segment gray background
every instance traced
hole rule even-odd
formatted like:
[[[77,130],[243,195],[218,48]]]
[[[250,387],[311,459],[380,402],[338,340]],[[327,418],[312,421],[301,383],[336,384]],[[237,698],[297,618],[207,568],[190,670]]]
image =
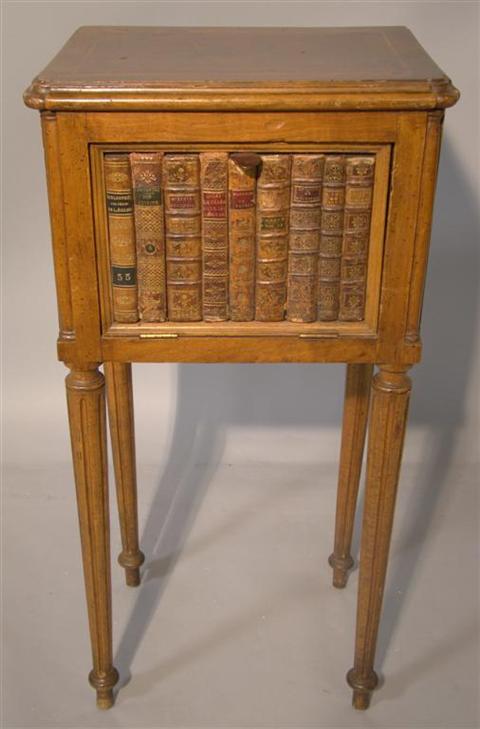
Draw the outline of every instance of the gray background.
[[[78,566],[67,428],[63,388],[64,367],[55,360],[57,325],[46,192],[38,115],[22,105],[22,91],[78,26],[87,24],[196,25],[407,25],[463,93],[458,106],[447,112],[433,228],[429,274],[423,318],[424,359],[412,372],[414,387],[405,457],[404,494],[397,527],[407,549],[392,576],[404,591],[415,581],[415,564],[434,539],[437,522],[455,526],[434,549],[443,549],[436,584],[453,579],[446,592],[476,615],[473,559],[478,549],[475,484],[478,460],[478,168],[478,3],[459,2],[7,2],[3,4],[3,172],[4,176],[3,261],[3,305],[4,441],[7,531],[10,559],[4,584],[15,608],[8,611],[10,635],[17,636],[12,652],[32,665],[20,682],[31,681],[53,650],[51,643],[35,653],[40,666],[33,668],[27,626],[38,621],[38,631],[48,631],[49,604],[39,601],[36,619],[18,607],[25,599],[36,601],[34,589],[28,599],[18,580],[36,564],[33,585],[43,584],[64,530],[62,548]],[[214,491],[217,478],[239,484],[229,502],[219,486],[225,508],[255,483],[267,493],[271,483],[288,472],[293,483],[304,478],[316,484],[323,468],[332,468],[327,480],[332,487],[338,450],[344,372],[341,365],[138,365],[134,368],[138,459],[145,472],[141,508],[145,536],[153,551],[160,548],[151,527],[173,503],[173,482],[182,482],[183,498],[170,537],[179,553],[209,484]],[[59,700],[44,689],[42,711],[35,711],[11,687],[8,726],[117,726],[134,726],[118,710],[113,719],[77,714],[67,702],[58,716],[52,709]],[[218,704],[218,714],[203,713],[200,705],[188,715],[157,715],[158,725],[281,725],[282,718],[275,719],[270,699],[249,717],[228,714],[229,702]],[[407,726],[442,725],[451,698],[439,679],[431,693],[433,710],[406,717],[395,707],[395,716]],[[474,726],[476,691],[470,686],[459,709],[444,726]],[[66,613],[74,600],[84,621],[79,595],[80,583],[73,579],[69,601],[63,581],[55,595]],[[429,590],[421,604],[428,614],[446,595]],[[288,726],[310,725],[310,718],[294,705]],[[333,527],[333,487],[328,494],[327,544]],[[455,656],[446,681],[450,686],[461,665],[461,657]],[[39,519],[51,537],[48,548],[34,527]],[[364,720],[332,713],[330,725]],[[89,658],[72,677],[72,685],[82,681]],[[385,617],[390,627],[398,620],[399,604]],[[465,682],[476,665],[470,662],[457,679]],[[463,642],[472,647],[476,631],[470,627]],[[79,707],[93,697],[78,692]],[[152,614],[162,590],[148,604]],[[150,726],[149,714],[145,715],[137,726]],[[404,693],[399,708],[411,702]],[[59,625],[51,626],[53,636],[58,636]],[[457,542],[460,534],[465,541],[461,550]],[[145,629],[152,617],[142,617]],[[243,468],[251,469],[246,483]],[[458,499],[458,516],[452,501]]]

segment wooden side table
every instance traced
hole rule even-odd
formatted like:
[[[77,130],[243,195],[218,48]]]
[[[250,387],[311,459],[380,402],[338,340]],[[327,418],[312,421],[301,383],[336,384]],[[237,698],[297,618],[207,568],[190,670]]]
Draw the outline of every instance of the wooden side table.
[[[96,690],[98,708],[110,708],[118,673],[112,663],[112,630],[105,410],[106,386],[123,548],[119,558],[129,585],[138,585],[144,556],[139,547],[137,517],[131,362],[336,362],[348,364],[341,451],[334,550],[330,558],[335,587],[344,587],[353,561],[350,550],[365,435],[369,419],[368,454],[354,664],[347,677],[356,709],[366,709],[377,682],[374,661],[410,389],[407,370],[421,358],[419,327],[444,108],[455,104],[459,94],[406,28],[331,28],[325,29],[88,27],[79,29],[25,93],[25,104],[41,112],[49,195],[60,327],[58,355],[70,370],[66,383],[93,662],[89,680]],[[361,321],[271,322],[207,322],[119,323],[113,320],[109,254],[105,233],[106,218],[101,160],[104,153],[137,150],[196,152],[209,149],[263,153],[318,152],[375,155],[375,170],[364,315]]]

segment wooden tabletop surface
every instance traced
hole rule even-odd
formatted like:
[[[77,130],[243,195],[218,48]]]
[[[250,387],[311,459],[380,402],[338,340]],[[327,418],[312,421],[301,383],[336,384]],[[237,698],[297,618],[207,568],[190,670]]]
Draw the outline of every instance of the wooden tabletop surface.
[[[84,93],[84,97],[94,94],[106,101],[105,92],[113,91],[117,97],[125,92],[166,89],[244,89],[261,88],[328,92],[335,86],[347,86],[351,89],[372,91],[398,89],[416,92],[448,86],[449,80],[406,27],[311,28],[187,27],[93,26],[79,28],[48,66],[36,78],[26,96],[26,103],[37,108],[49,108],[44,102],[47,95],[68,98],[64,91],[71,90]]]

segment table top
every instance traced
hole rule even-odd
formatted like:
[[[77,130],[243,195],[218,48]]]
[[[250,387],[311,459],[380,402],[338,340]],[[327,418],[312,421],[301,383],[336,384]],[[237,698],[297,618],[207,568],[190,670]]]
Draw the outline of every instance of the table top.
[[[355,108],[360,91],[366,97],[374,95],[369,108],[438,108],[453,104],[458,95],[447,78],[406,27],[298,28],[127,27],[93,26],[79,28],[53,60],[36,78],[25,95],[26,104],[35,108],[65,109],[78,108],[163,108],[176,103],[184,108],[203,108],[202,101],[209,103],[211,109],[220,94],[234,108],[240,91],[244,98],[255,95],[257,101],[273,95],[281,108],[299,108],[299,95],[307,96],[311,105],[313,95],[319,108]]]

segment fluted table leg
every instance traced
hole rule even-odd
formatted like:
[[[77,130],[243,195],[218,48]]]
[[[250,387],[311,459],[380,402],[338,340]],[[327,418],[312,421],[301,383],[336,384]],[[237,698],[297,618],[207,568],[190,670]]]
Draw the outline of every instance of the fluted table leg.
[[[104,364],[107,389],[107,399],[117,498],[122,544],[122,551],[118,558],[120,565],[125,568],[126,583],[130,586],[137,586],[140,582],[140,567],[144,561],[144,555],[139,548],[136,471],[132,380],[131,363],[109,362]]]
[[[94,364],[83,368],[72,368],[66,379],[67,397],[73,460],[77,499],[87,603],[93,661],[93,668],[89,675],[89,682],[97,691],[97,706],[102,709],[110,708],[113,703],[113,688],[118,680],[118,673],[112,664],[112,628],[109,521],[105,413],[104,378]]]
[[[345,588],[349,569],[355,564],[351,554],[351,546],[358,492],[362,464],[370,398],[370,391],[373,368],[372,364],[348,364],[347,368],[340,458],[335,527],[334,550],[328,560],[333,569],[333,585],[338,588]]]
[[[379,681],[373,667],[381,611],[394,511],[411,385],[410,379],[406,375],[407,367],[382,365],[373,379],[372,406],[370,418],[365,502],[362,531],[354,665],[347,675],[347,681],[353,689],[353,706],[358,709],[365,709],[369,706],[371,693]]]

